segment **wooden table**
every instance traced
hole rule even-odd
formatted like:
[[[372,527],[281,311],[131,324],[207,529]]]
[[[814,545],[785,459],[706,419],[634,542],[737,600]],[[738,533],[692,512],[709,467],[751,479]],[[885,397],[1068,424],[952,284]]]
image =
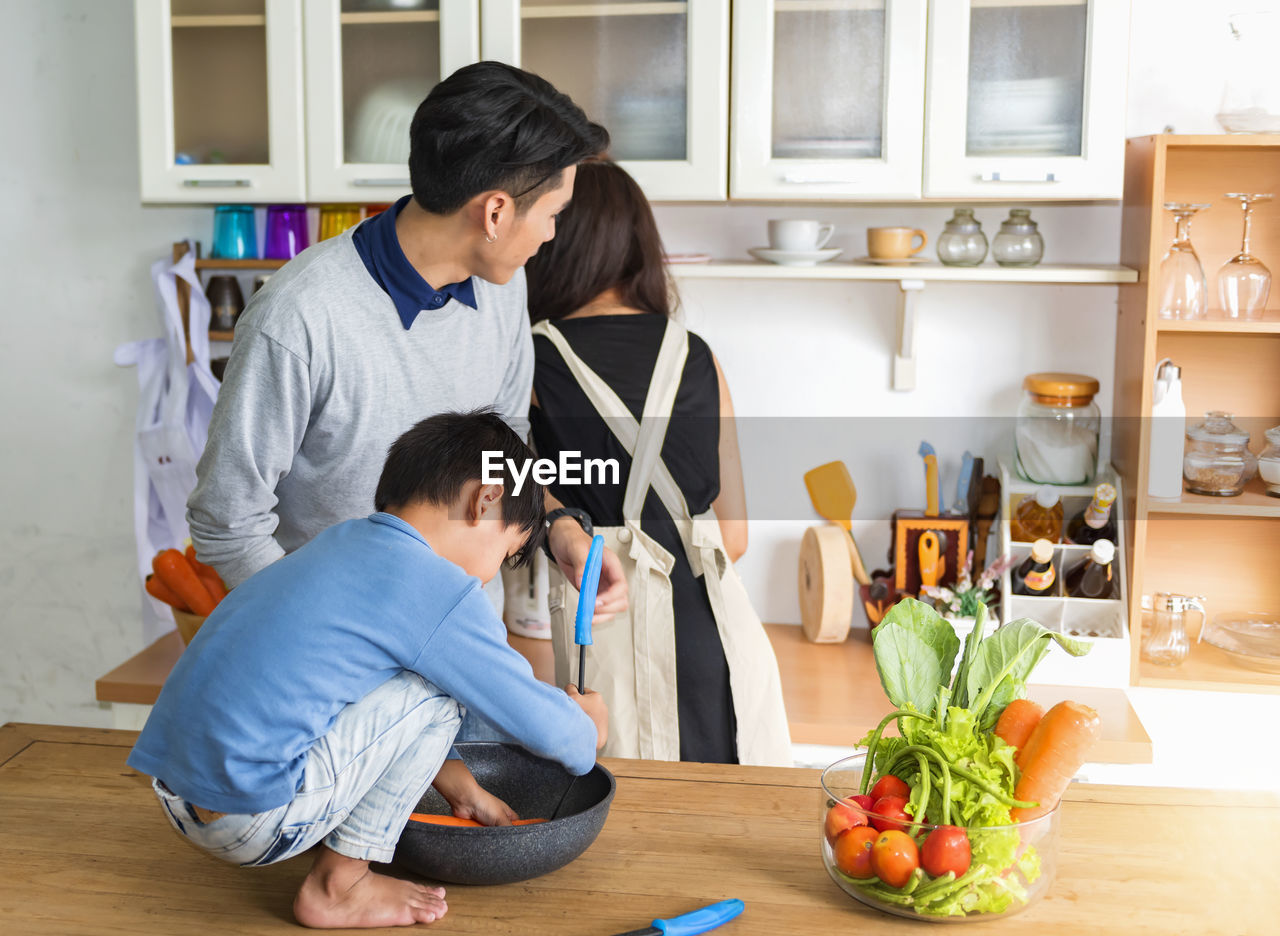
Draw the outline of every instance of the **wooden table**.
[[[821,802],[816,771],[615,760],[605,762],[618,778],[617,794],[604,830],[584,856],[558,872],[523,884],[487,888],[449,887],[449,915],[432,927],[432,932],[540,936],[609,936],[731,896],[746,901],[746,914],[715,932],[724,936],[822,936],[853,933],[923,934],[926,924],[889,917],[855,903],[829,880],[817,854]],[[134,732],[7,724],[0,736],[0,931],[27,936],[99,936],[109,934],[297,933],[290,911],[292,896],[311,863],[307,855],[258,870],[223,865],[182,840],[167,824],[145,778],[124,765]],[[1058,878],[1047,896],[1014,921],[973,925],[966,933],[1031,933],[1041,936],[1276,933],[1280,910],[1275,844],[1280,838],[1280,796],[1127,787],[1073,786],[1063,806]]]

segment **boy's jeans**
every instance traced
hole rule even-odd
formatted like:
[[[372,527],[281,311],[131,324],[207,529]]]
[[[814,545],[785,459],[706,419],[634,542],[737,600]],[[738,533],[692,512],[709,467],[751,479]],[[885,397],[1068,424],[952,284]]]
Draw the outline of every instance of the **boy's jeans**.
[[[158,777],[152,784],[172,825],[184,836],[219,859],[243,866],[267,865],[299,854],[321,841],[333,851],[352,858],[381,862],[390,861],[404,825],[448,754],[463,718],[459,703],[418,675],[405,670],[342,710],[328,733],[309,750],[300,788],[291,803],[257,814],[229,814],[202,824],[186,801],[169,791]]]

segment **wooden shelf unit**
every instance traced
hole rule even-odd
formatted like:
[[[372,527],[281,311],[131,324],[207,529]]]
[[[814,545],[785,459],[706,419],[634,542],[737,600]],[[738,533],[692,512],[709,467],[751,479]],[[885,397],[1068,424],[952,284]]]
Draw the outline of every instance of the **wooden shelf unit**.
[[[1261,451],[1264,430],[1280,423],[1280,289],[1274,286],[1262,320],[1160,320],[1160,263],[1174,236],[1174,221],[1164,202],[1201,202],[1211,204],[1192,221],[1191,238],[1207,276],[1211,304],[1216,304],[1218,269],[1240,250],[1242,220],[1239,202],[1225,197],[1226,192],[1272,192],[1280,189],[1280,134],[1210,136],[1158,135],[1127,140],[1121,263],[1138,271],[1138,282],[1120,286],[1116,341],[1113,460],[1127,481],[1125,511],[1130,575],[1131,677],[1132,685],[1227,691],[1280,692],[1280,676],[1239,667],[1213,647],[1193,644],[1199,631],[1189,624],[1192,654],[1180,668],[1163,668],[1140,659],[1141,635],[1151,612],[1142,611],[1142,597],[1159,591],[1204,596],[1210,615],[1243,608],[1272,609],[1280,606],[1280,499],[1267,496],[1256,479],[1240,497],[1220,498],[1184,494],[1179,501],[1162,501],[1147,497],[1151,413],[1155,367],[1166,356],[1181,367],[1188,423],[1199,422],[1207,410],[1227,410],[1252,436],[1251,450]],[[1280,272],[1280,201],[1255,205],[1250,251]]]

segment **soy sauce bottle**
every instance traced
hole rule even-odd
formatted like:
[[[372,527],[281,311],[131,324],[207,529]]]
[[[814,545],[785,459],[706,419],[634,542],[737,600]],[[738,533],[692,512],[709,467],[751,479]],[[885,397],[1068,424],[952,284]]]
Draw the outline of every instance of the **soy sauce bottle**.
[[[1115,556],[1115,545],[1110,540],[1100,539],[1094,543],[1090,555],[1074,567],[1068,572],[1064,581],[1066,593],[1071,597],[1098,599],[1110,599],[1118,597],[1118,591],[1113,570],[1113,564]]]
[[[1067,528],[1067,537],[1069,541],[1079,545],[1090,545],[1100,540],[1105,539],[1116,542],[1116,525],[1112,509],[1117,493],[1115,487],[1107,483],[1102,483],[1097,486],[1089,506],[1071,518]]]
[[[1033,544],[1030,556],[1014,570],[1011,584],[1014,595],[1039,597],[1056,595],[1057,572],[1053,564],[1053,543],[1047,539],[1038,539]]]

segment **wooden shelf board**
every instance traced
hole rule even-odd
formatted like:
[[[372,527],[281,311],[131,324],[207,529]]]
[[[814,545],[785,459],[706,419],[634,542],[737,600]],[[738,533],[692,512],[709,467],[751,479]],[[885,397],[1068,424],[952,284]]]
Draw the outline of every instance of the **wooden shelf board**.
[[[341,25],[366,25],[389,24],[425,23],[440,22],[440,13],[436,10],[410,10],[406,11],[384,11],[348,12],[340,14],[339,21]]]
[[[173,28],[244,27],[261,27],[266,25],[266,14],[210,14],[208,15],[180,15],[171,17],[170,23]]]
[[[1138,670],[1137,686],[1176,689],[1269,694],[1280,694],[1280,675],[1243,667],[1233,662],[1231,658],[1217,648],[1207,644],[1193,643],[1187,660],[1178,667],[1163,667],[1141,660]]]
[[[1250,320],[1230,319],[1222,317],[1222,313],[1211,313],[1209,318],[1193,320],[1158,320],[1156,327],[1158,333],[1188,332],[1201,333],[1242,334],[1280,334],[1280,312],[1267,312],[1263,318]]]
[[[1280,517],[1280,498],[1265,494],[1265,484],[1256,476],[1241,495],[1232,497],[1217,497],[1184,493],[1179,501],[1168,501],[1147,497],[1145,505],[1147,514],[1181,514],[1207,516]]]
[[[1154,137],[1168,148],[1195,148],[1202,147],[1225,148],[1280,148],[1280,134],[1161,134]]]
[[[149,705],[154,703],[165,680],[186,647],[175,629],[166,634],[142,651],[98,679],[95,684],[95,694],[98,701]]]
[[[935,262],[894,266],[864,264],[842,261],[830,261],[812,266],[786,266],[760,261],[721,260],[702,264],[671,264],[668,268],[672,276],[681,279],[793,279],[890,281],[913,280],[959,282],[1078,284],[1109,285],[1137,282],[1137,270],[1117,265],[1042,264],[1032,268],[1004,268],[993,264],[974,267],[951,267]]]
[[[244,269],[275,270],[281,268],[289,261],[285,259],[213,259],[199,259],[195,261],[196,270],[224,270]]]
[[[228,330],[224,331],[220,330],[210,330],[208,334],[211,341],[224,341],[231,342],[234,338],[234,330]]]

